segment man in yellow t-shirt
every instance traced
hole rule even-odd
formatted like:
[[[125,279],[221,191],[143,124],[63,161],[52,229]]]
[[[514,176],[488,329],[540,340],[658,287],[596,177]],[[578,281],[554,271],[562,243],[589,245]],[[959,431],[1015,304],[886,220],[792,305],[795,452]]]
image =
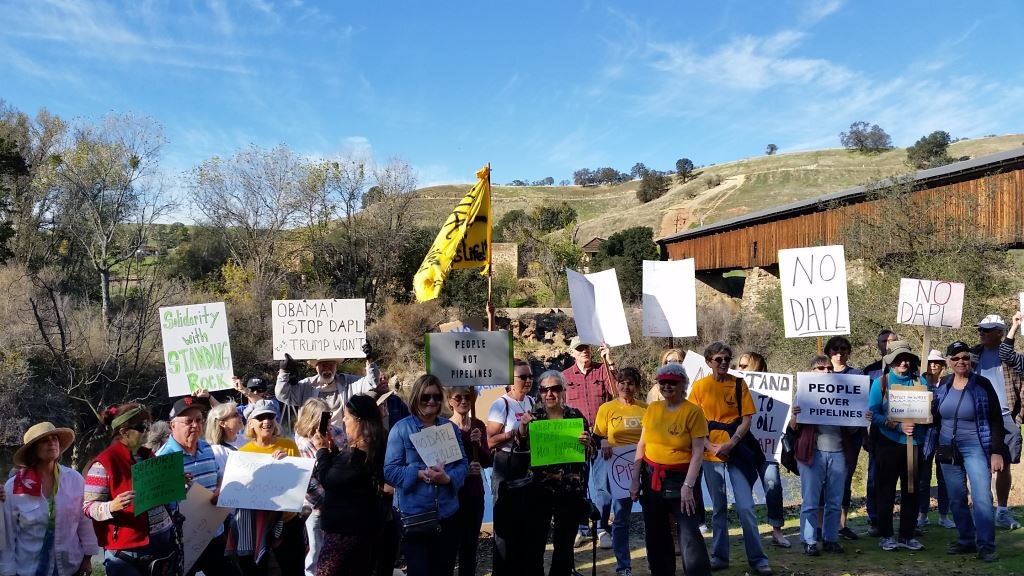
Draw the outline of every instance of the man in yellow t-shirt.
[[[713,570],[726,568],[729,562],[728,507],[726,487],[727,482],[732,484],[736,511],[742,525],[745,550],[748,563],[758,575],[773,574],[761,543],[757,519],[754,512],[753,487],[757,474],[753,456],[748,454],[740,442],[750,432],[751,418],[756,411],[752,398],[745,382],[728,373],[733,354],[730,347],[720,342],[714,342],[705,349],[704,356],[712,374],[695,382],[688,400],[701,408],[708,422],[709,434],[702,467],[713,503],[713,543],[711,565]],[[737,386],[740,392],[737,399]]]

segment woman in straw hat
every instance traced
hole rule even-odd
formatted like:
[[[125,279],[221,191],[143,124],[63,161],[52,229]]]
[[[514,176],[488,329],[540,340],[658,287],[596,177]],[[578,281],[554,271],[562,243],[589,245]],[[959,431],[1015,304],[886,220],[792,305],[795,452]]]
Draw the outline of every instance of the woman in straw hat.
[[[133,505],[135,493],[132,485],[131,468],[135,463],[153,456],[153,451],[143,446],[150,423],[150,412],[142,405],[130,403],[108,408],[101,416],[101,423],[113,432],[113,441],[86,468],[84,511],[94,522],[95,533],[105,551],[104,562],[106,573],[111,576],[133,576],[147,574],[142,568],[145,558],[162,559],[164,564],[176,567],[175,548],[173,541],[173,524],[165,506],[158,506],[136,516]]]
[[[75,433],[67,428],[57,428],[48,421],[31,426],[24,435],[23,444],[14,454],[15,474],[5,485],[4,519],[6,523],[6,543],[0,555],[0,573],[5,575],[34,576],[39,574],[63,576],[89,575],[92,571],[91,556],[99,553],[99,547],[89,519],[82,512],[84,481],[79,473],[59,463],[60,456],[74,443]]]

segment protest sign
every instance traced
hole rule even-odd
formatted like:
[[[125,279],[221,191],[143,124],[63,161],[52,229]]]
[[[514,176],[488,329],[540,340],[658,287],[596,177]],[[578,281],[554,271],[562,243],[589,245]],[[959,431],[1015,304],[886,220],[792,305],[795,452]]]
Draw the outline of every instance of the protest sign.
[[[419,432],[411,434],[409,437],[420,457],[427,466],[433,466],[439,463],[446,464],[459,461],[465,457],[456,437],[456,430],[451,423],[440,425],[425,427]]]
[[[1019,299],[1020,303],[1019,308],[1018,310],[1024,313],[1024,292],[1020,292],[1022,293],[1019,293]]]
[[[185,520],[183,527],[183,539],[184,569],[187,574],[217,532],[221,528],[230,510],[218,507],[211,502],[214,493],[197,483],[193,483],[185,499],[179,506],[179,510]]]
[[[695,273],[693,258],[684,260],[666,261],[643,261],[642,292],[643,322],[643,335],[657,337],[693,337],[697,336]]]
[[[782,450],[781,439],[791,416],[792,388],[792,376],[788,374],[745,372],[744,377],[754,402],[756,413],[752,418],[751,431],[761,446],[768,462],[779,462]]]
[[[529,436],[531,456],[531,466],[541,466],[566,463],[585,463],[585,451],[583,445],[579,441],[579,436],[584,430],[584,419],[575,418],[574,419],[536,420],[529,423]]]
[[[456,320],[440,324],[438,327],[438,332],[444,333],[449,332],[469,332],[485,330],[485,321],[479,318],[471,318],[465,321]]]
[[[802,372],[797,374],[797,390],[796,403],[802,410],[797,416],[797,423],[802,424],[817,424],[841,426],[864,427],[868,425],[865,415],[867,411],[870,380],[867,375],[847,375],[812,372]]]
[[[900,282],[897,322],[901,324],[945,328],[961,328],[965,285],[960,283],[902,278]]]
[[[600,272],[584,275],[567,269],[568,288],[578,335],[584,344],[599,345],[603,342],[611,346],[625,345],[631,342],[620,293],[614,268]]]
[[[268,454],[234,451],[229,456],[225,468],[222,486],[217,505],[223,508],[238,508],[259,510],[300,512],[302,508],[303,500],[307,490],[315,463],[315,459],[294,457],[287,457],[277,460]]]
[[[297,359],[340,358],[363,358],[362,346],[366,339],[366,308],[364,299],[322,299],[318,300],[276,300],[272,301],[273,359],[278,360],[285,359],[286,353]]]
[[[134,509],[134,515],[138,516],[154,507],[183,500],[185,495],[184,461],[182,452],[173,452],[162,456],[145,459],[133,465],[131,470],[132,482],[132,488],[135,492]]]
[[[225,306],[223,302],[160,308],[161,332],[169,397],[188,395],[198,390],[213,391],[232,388],[231,380],[234,375],[229,340]]]
[[[508,331],[485,331],[483,332],[463,332],[429,333],[425,335],[425,362],[427,372],[438,377],[444,386],[505,386],[511,384],[513,371],[512,365],[513,359],[512,334]]]
[[[682,366],[691,384],[686,387],[686,391],[687,397],[692,388],[692,384],[698,380],[711,374],[711,369],[702,355],[688,350],[682,362]]]
[[[932,402],[933,394],[924,386],[889,386],[888,394],[889,418],[895,421],[922,424],[932,424]]]
[[[635,465],[636,445],[612,447],[612,457],[607,461],[606,466],[612,500],[617,500],[630,497],[630,489],[634,473]]]
[[[811,336],[842,335],[850,334],[849,307],[844,247],[840,245],[779,250],[778,254],[785,332],[787,338]]]

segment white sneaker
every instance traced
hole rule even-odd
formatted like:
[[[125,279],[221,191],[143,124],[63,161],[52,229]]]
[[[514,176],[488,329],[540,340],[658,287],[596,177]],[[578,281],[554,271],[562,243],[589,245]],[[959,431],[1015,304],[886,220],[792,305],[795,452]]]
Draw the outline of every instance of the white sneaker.
[[[896,550],[899,546],[894,538],[890,537],[883,537],[879,539],[879,544],[880,548],[884,551],[891,551]]]
[[[711,531],[706,524],[703,524],[699,525],[699,530],[702,535],[707,535],[711,534]]]
[[[589,539],[589,534],[582,530],[578,531],[573,544],[574,548],[577,548],[585,544]]]
[[[1008,511],[997,512],[995,522],[996,526],[1013,530],[1020,528],[1021,524]]]
[[[598,544],[601,549],[611,549],[613,545],[612,535],[606,531],[602,530],[598,532]]]

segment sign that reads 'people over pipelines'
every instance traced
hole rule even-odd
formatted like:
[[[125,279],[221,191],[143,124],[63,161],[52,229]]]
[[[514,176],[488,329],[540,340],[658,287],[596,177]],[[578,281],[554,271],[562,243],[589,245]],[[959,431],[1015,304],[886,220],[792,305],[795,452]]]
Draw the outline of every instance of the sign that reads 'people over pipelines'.
[[[778,254],[785,332],[786,338],[811,336],[842,335],[850,334],[849,307],[844,247],[840,245],[779,250]]]
[[[321,299],[317,300],[276,300],[272,301],[273,358],[277,360],[285,359],[285,353],[297,359],[340,358],[364,358],[362,347],[366,339],[366,316],[365,299]]]
[[[802,372],[797,374],[797,387],[796,404],[801,410],[797,417],[798,424],[813,424],[858,427],[865,427],[869,424],[865,417],[867,411],[870,380],[867,375],[846,375],[811,372]]]
[[[233,369],[224,302],[159,308],[161,332],[169,397],[188,395],[198,390],[214,391],[232,388]]]
[[[426,371],[438,377],[444,386],[505,386],[511,384],[513,352],[511,332],[505,331],[431,333],[426,335]]]

